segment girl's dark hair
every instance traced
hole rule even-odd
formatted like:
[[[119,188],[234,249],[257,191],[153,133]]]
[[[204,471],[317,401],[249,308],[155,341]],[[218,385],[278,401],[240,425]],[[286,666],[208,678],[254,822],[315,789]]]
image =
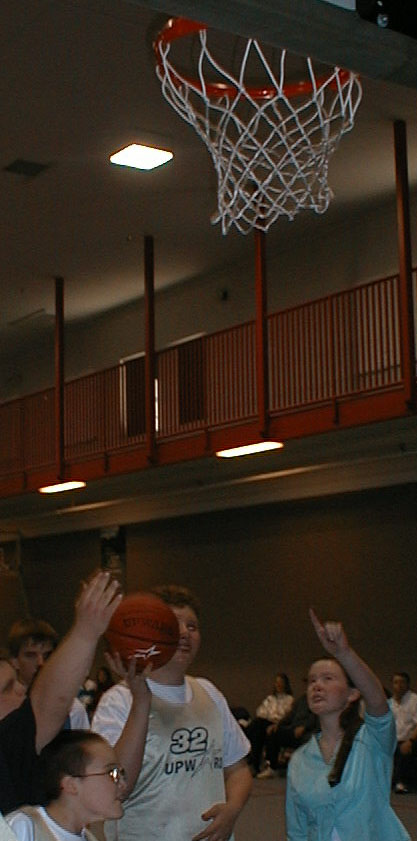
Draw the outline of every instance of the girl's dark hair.
[[[340,783],[345,765],[352,747],[353,741],[356,734],[364,722],[359,713],[360,703],[360,697],[350,703],[346,709],[342,711],[339,721],[343,732],[343,737],[333,765],[328,777],[329,784],[332,788]]]
[[[339,719],[340,726],[343,731],[343,737],[333,764],[328,776],[329,786],[334,787],[340,783],[345,765],[352,747],[353,741],[356,734],[364,722],[359,712],[360,706],[360,698],[357,698],[348,705],[341,713]],[[314,662],[326,661],[336,662],[346,678],[348,684],[351,688],[355,688],[353,681],[340,662],[332,656],[318,658],[320,659]]]
[[[276,678],[281,677],[284,683],[284,693],[289,695],[293,695],[289,679],[286,673],[278,672],[276,674]],[[276,690],[274,685],[273,695],[274,694],[276,694]]]
[[[61,790],[61,781],[66,775],[76,777],[84,774],[89,757],[88,745],[104,741],[100,735],[91,731],[74,729],[61,731],[41,752],[41,764],[46,803],[55,800],[59,797]]]

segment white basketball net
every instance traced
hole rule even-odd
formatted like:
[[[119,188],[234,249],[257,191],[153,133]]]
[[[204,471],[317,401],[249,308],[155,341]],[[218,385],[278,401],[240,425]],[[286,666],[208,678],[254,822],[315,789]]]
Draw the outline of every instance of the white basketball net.
[[[357,75],[336,67],[323,79],[316,78],[311,59],[307,58],[309,89],[307,93],[288,96],[285,89],[286,49],[281,52],[279,72],[275,74],[258,42],[251,38],[247,42],[238,76],[233,76],[218,63],[208,49],[206,28],[198,32],[200,42],[197,77],[193,80],[178,71],[170,61],[171,42],[157,41],[158,60],[157,71],[164,97],[183,119],[191,125],[204,141],[211,154],[218,177],[218,211],[212,218],[213,224],[221,220],[223,235],[233,223],[241,233],[247,233],[253,228],[267,231],[281,214],[291,221],[301,209],[311,209],[320,214],[327,210],[332,194],[327,182],[329,160],[344,133],[352,128],[362,92]],[[266,77],[257,86],[258,90],[263,83],[268,90],[263,98],[253,96],[244,80],[248,61],[254,50]],[[219,91],[213,96],[213,73]],[[228,87],[222,93],[219,82]]]

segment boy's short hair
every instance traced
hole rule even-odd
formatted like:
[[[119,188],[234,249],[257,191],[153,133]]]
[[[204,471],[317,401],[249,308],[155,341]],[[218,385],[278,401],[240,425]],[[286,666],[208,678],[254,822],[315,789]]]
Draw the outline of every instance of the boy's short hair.
[[[42,773],[45,793],[47,803],[58,798],[61,791],[61,780],[66,776],[76,777],[84,774],[89,757],[88,745],[90,744],[104,741],[100,734],[87,730],[76,729],[72,730],[62,730],[41,752]]]
[[[58,642],[58,635],[53,627],[47,621],[28,618],[16,621],[11,627],[8,636],[8,645],[10,653],[12,657],[18,657],[20,651],[23,645],[31,639],[35,643],[51,642],[55,649]]]
[[[199,619],[201,610],[199,601],[192,591],[185,587],[172,584],[154,586],[150,591],[161,598],[168,605],[179,607],[190,607]]]

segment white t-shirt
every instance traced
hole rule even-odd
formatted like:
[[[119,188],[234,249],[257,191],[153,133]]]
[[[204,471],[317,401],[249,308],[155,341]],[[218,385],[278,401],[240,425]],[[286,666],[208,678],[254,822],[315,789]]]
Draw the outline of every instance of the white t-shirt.
[[[12,829],[19,841],[34,841],[35,835],[35,830],[32,818],[23,811],[17,810],[6,815],[6,821]],[[58,841],[84,841],[85,837],[84,832],[77,834],[72,833],[66,830],[55,822],[51,818],[43,807],[37,806],[35,809],[46,824],[49,829]]]
[[[90,725],[88,715],[84,706],[78,698],[74,698],[72,705],[70,709],[69,714],[71,729],[79,729],[90,730]]]
[[[388,702],[392,709],[396,725],[397,738],[399,742],[408,740],[410,736],[417,726],[417,694],[409,690],[403,695],[400,701],[396,701],[394,698],[390,698]]]
[[[104,736],[112,746],[118,741],[129,714],[132,701],[131,693],[126,683],[122,682],[110,688],[102,697],[93,718],[91,729]],[[198,682],[207,692],[220,710],[223,724],[223,757],[224,767],[228,767],[234,764],[247,755],[250,750],[250,743],[231,712],[223,695],[210,681],[202,678],[195,678]],[[179,686],[168,686],[157,683],[151,679],[147,680],[150,691],[157,697],[172,703],[183,703],[191,701],[191,691],[187,681]]]
[[[277,693],[268,695],[256,709],[256,716],[264,719],[273,723],[277,723],[290,712],[294,702],[293,696],[285,693]]]
[[[12,831],[10,827],[0,812],[0,841],[17,841],[16,837]]]

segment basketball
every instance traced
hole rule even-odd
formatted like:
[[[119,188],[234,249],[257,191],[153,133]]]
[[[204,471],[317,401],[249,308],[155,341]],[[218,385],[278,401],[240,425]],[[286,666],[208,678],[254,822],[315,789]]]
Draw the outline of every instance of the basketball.
[[[124,598],[113,615],[106,632],[105,637],[113,653],[118,652],[125,667],[127,667],[131,658],[135,658],[137,666],[137,671],[142,671],[150,662],[155,670],[166,664],[172,657],[176,651],[179,639],[179,627],[177,618],[171,608],[157,596],[147,592],[137,592]]]

